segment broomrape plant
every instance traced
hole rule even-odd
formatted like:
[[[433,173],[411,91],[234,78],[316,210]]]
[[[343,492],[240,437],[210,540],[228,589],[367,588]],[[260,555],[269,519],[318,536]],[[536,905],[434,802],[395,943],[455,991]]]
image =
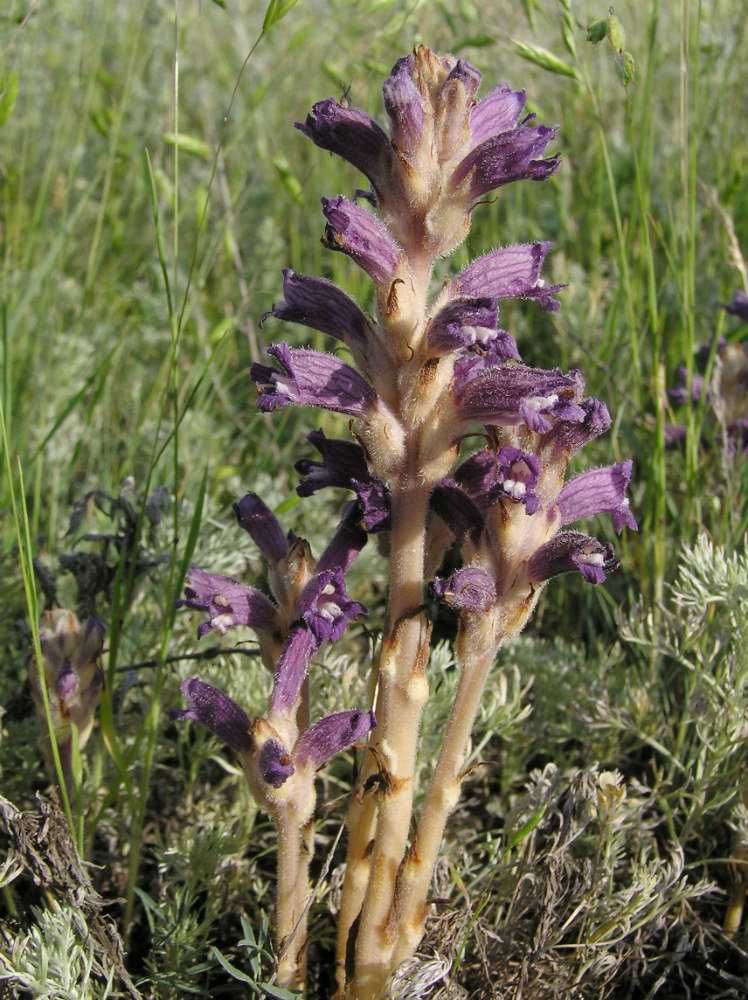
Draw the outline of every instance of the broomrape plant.
[[[374,1000],[382,995],[392,970],[414,953],[424,933],[430,884],[446,822],[458,800],[472,725],[493,663],[504,640],[523,630],[548,579],[574,569],[596,585],[616,566],[612,547],[567,526],[597,513],[609,513],[616,531],[636,526],[625,496],[631,472],[630,460],[565,479],[571,457],[612,424],[605,403],[585,396],[581,373],[526,367],[511,334],[498,326],[500,299],[535,299],[546,312],[557,310],[559,285],[546,285],[540,274],[550,243],[507,245],[480,257],[434,292],[431,282],[435,261],[452,253],[469,232],[472,212],[488,193],[517,180],[545,180],[559,169],[559,155],[543,156],[556,131],[523,112],[526,95],[501,84],[477,101],[481,75],[470,63],[420,47],[396,63],[382,90],[390,135],[365,114],[330,99],[318,103],[298,129],[319,147],[342,157],[366,175],[370,190],[322,200],[325,247],[350,256],[375,286],[375,316],[370,315],[327,280],[285,270],[282,301],[265,316],[310,327],[344,344],[351,364],[332,354],[278,344],[268,347],[271,363],[252,366],[260,410],[267,413],[293,404],[330,409],[351,417],[349,439],[331,440],[320,430],[308,435],[320,458],[298,461],[301,497],[332,485],[353,491],[329,546],[316,561],[306,540],[285,532],[263,501],[251,492],[235,505],[237,520],[259,547],[267,563],[272,600],[252,587],[192,567],[183,604],[209,614],[198,634],[251,625],[273,680],[268,712],[253,720],[221,691],[193,677],[182,686],[190,707],[171,714],[205,724],[237,751],[255,798],[274,820],[278,831],[277,937],[280,987],[303,985],[315,773],[334,753],[367,739],[366,753],[348,811],[347,863],[338,920],[337,1000]],[[389,564],[388,603],[372,676],[373,706],[310,720],[308,669],[313,656],[367,609],[347,595],[344,575],[372,534]],[[422,710],[429,694],[430,623],[424,602],[427,585],[434,599],[452,607],[459,621],[456,645],[461,677],[419,817],[413,815],[414,772]],[[436,577],[445,553],[458,541],[463,565],[448,577]]]

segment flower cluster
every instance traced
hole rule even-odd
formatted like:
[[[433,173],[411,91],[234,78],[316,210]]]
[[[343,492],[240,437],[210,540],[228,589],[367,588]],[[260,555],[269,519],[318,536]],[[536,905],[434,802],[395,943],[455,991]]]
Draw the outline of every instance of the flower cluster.
[[[348,622],[367,610],[347,595],[343,574],[366,540],[365,532],[349,529],[346,519],[330,546],[315,564],[306,540],[284,533],[276,517],[256,494],[250,493],[233,506],[238,523],[255,541],[267,564],[269,580],[275,603],[260,591],[226,577],[191,567],[186,580],[185,598],[177,604],[206,612],[209,619],[198,627],[199,638],[210,632],[225,634],[230,627],[249,626],[256,632],[265,664],[275,677],[267,715],[251,721],[244,710],[222,691],[197,678],[188,678],[181,687],[191,707],[187,710],[171,709],[171,719],[188,719],[203,724],[239,753],[249,782],[260,803],[270,811],[296,793],[296,807],[302,822],[309,818],[314,804],[311,775],[333,755],[366,735],[375,723],[372,712],[348,711],[328,716],[309,727],[299,724],[298,711],[310,661],[323,642],[340,640]]]
[[[319,147],[345,159],[367,178],[369,190],[322,199],[325,247],[348,256],[372,281],[375,293],[373,316],[328,280],[285,270],[282,299],[262,318],[307,326],[343,345],[349,357],[280,343],[268,347],[269,363],[254,363],[251,372],[263,413],[295,405],[325,408],[350,417],[350,437],[330,440],[320,429],[307,437],[319,456],[297,461],[302,498],[329,486],[351,491],[334,538],[315,564],[304,541],[285,534],[263,503],[251,494],[235,506],[239,524],[251,534],[267,560],[274,601],[247,586],[192,569],[184,603],[210,615],[200,632],[252,625],[274,679],[268,714],[253,722],[223,694],[194,678],[184,684],[190,708],[172,715],[204,722],[238,750],[257,797],[279,822],[279,943],[287,945],[291,931],[283,916],[287,843],[281,822],[289,809],[299,827],[311,816],[310,774],[333,752],[369,733],[359,793],[351,799],[347,867],[338,922],[338,995],[349,1000],[377,1000],[393,967],[417,948],[428,911],[428,888],[446,819],[458,799],[465,752],[481,692],[502,641],[523,629],[547,580],[569,570],[598,585],[616,564],[611,546],[568,526],[597,514],[609,514],[615,531],[637,527],[625,496],[631,474],[630,460],[565,478],[569,463],[581,448],[611,426],[605,403],[585,395],[582,374],[526,366],[512,334],[500,326],[501,303],[508,299],[532,300],[548,313],[558,309],[561,285],[548,284],[540,275],[551,244],[545,241],[500,246],[432,289],[433,263],[453,251],[468,233],[473,210],[488,193],[517,180],[547,180],[559,168],[559,156],[544,154],[556,131],[524,113],[525,94],[502,83],[478,101],[479,71],[467,62],[420,47],[396,63],[382,90],[390,134],[368,115],[329,99],[318,103],[298,129]],[[373,672],[374,712],[339,713],[306,728],[299,707],[310,659],[322,642],[338,640],[350,618],[365,610],[347,597],[342,576],[372,533],[389,562],[388,604]],[[461,681],[419,822],[413,823],[413,781],[421,710],[428,695],[429,626],[423,607],[426,587],[458,612]],[[436,577],[445,553],[458,542],[463,566],[445,580]],[[277,981],[298,984],[303,964],[299,938],[295,964],[287,963]]]

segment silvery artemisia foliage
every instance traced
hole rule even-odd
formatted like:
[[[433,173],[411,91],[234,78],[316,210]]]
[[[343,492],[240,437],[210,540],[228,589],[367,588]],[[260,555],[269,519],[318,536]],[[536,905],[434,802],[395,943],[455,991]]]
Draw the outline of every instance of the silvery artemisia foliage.
[[[291,804],[299,825],[311,817],[313,772],[335,753],[387,723],[366,710],[338,713],[310,725],[299,710],[310,660],[323,644],[339,640],[348,623],[366,610],[347,595],[344,575],[371,534],[380,536],[381,550],[395,560],[396,518],[408,519],[408,497],[427,493],[423,577],[437,599],[455,607],[465,634],[478,629],[491,647],[523,628],[545,582],[572,569],[596,585],[616,565],[612,547],[567,526],[598,513],[610,514],[615,530],[636,526],[626,498],[632,463],[628,460],[566,479],[567,465],[580,448],[611,426],[605,403],[585,396],[582,374],[527,367],[511,334],[500,326],[501,302],[508,298],[533,300],[527,307],[558,310],[560,285],[548,285],[540,275],[551,244],[545,241],[502,246],[477,259],[436,289],[430,288],[434,261],[451,253],[465,238],[475,206],[490,192],[518,180],[547,180],[559,167],[558,155],[544,155],[556,132],[524,112],[525,94],[502,83],[478,101],[481,73],[467,62],[420,47],[396,63],[382,90],[389,133],[368,115],[329,99],[315,104],[299,130],[320,148],[346,159],[366,177],[370,187],[351,200],[341,195],[322,198],[325,247],[349,256],[375,284],[375,315],[369,315],[332,282],[288,269],[283,274],[283,297],[263,318],[304,325],[346,346],[348,358],[281,342],[268,347],[269,361],[252,366],[260,410],[267,413],[293,404],[328,409],[350,417],[351,436],[336,441],[315,430],[307,438],[319,455],[299,458],[300,497],[330,486],[351,490],[336,533],[317,561],[303,539],[287,534],[260,498],[250,493],[234,507],[239,525],[251,535],[267,561],[271,597],[247,585],[192,567],[183,604],[209,615],[198,634],[248,625],[255,629],[273,684],[267,716],[252,720],[222,692],[193,677],[182,686],[191,707],[171,714],[206,724],[238,752],[259,802],[275,815]],[[458,539],[464,564],[451,578],[433,580],[445,550]],[[472,454],[465,452],[466,442],[480,442]]]

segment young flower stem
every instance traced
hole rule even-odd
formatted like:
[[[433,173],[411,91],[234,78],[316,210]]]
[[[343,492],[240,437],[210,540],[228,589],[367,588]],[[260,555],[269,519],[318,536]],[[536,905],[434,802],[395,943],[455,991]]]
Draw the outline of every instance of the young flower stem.
[[[277,899],[276,936],[277,948],[281,956],[277,970],[277,984],[283,988],[302,987],[305,976],[306,928],[305,906],[308,893],[308,855],[302,858],[302,832],[293,809],[282,805],[276,810],[275,819],[278,837]]]
[[[435,769],[430,783],[417,833],[399,873],[396,887],[394,918],[390,933],[396,942],[392,960],[393,967],[413,954],[421,939],[428,910],[426,899],[447,819],[459,799],[464,761],[474,722],[489,672],[504,637],[491,637],[483,644],[475,642],[461,644],[463,653],[462,668],[457,692]]]
[[[422,602],[425,524],[429,489],[412,481],[408,486],[393,491],[392,507],[390,600],[387,632],[383,640],[379,664],[379,686],[375,714],[381,722],[374,740],[380,771],[377,820],[369,873],[356,944],[356,977],[347,994],[359,1000],[372,1000],[379,996],[391,968],[390,959],[394,943],[387,931],[398,869],[405,851],[411,822],[416,746],[421,714],[428,692],[424,669],[428,650],[428,634],[420,614],[415,613]]]

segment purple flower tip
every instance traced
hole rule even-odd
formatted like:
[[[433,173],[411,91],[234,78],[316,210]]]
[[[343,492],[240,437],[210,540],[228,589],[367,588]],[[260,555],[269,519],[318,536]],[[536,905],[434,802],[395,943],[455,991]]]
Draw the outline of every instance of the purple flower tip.
[[[294,757],[300,766],[309,764],[316,770],[333,756],[355,742],[364,738],[377,724],[373,711],[354,711],[341,712],[325,717],[308,729],[300,738],[294,750]]]
[[[251,722],[246,712],[222,691],[197,678],[189,678],[183,682],[181,689],[190,704],[190,708],[186,710],[172,709],[167,713],[172,720],[187,719],[201,724],[217,735],[236,751],[241,752],[251,750],[252,740],[249,734]]]
[[[437,578],[432,585],[434,595],[436,599],[449,605],[457,610],[485,614],[496,601],[495,583],[487,572],[477,567],[465,567],[446,580]]]
[[[274,788],[279,788],[293,774],[295,769],[292,758],[285,746],[278,740],[270,738],[264,743],[258,755],[258,766],[262,779]]]

